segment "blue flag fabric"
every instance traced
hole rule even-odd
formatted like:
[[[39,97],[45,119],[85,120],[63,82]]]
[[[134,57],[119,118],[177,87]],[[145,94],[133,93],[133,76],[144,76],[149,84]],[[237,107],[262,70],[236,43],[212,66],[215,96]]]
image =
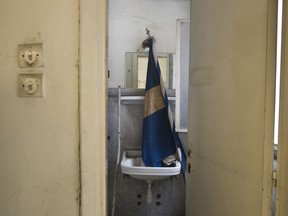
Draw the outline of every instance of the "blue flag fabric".
[[[180,139],[177,132],[175,130],[175,125],[173,119],[171,119],[171,113],[166,92],[164,87],[161,81],[161,72],[160,67],[158,61],[155,63],[153,52],[153,38],[149,42],[149,53],[147,73],[146,82],[145,97],[144,112],[143,129],[142,138],[142,158],[146,166],[151,166],[158,167],[163,166],[162,160],[169,156],[174,154],[177,152],[177,148],[180,148],[182,157],[181,158],[181,169],[183,174],[185,175],[185,170],[186,156]]]

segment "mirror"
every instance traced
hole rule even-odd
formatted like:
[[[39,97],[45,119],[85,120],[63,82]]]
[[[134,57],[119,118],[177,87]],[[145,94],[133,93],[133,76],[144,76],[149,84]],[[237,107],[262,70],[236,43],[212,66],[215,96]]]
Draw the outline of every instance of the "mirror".
[[[145,88],[147,70],[148,60],[148,52],[129,52],[125,53],[125,79],[126,77],[125,84],[126,88]],[[156,56],[159,62],[161,70],[161,74],[164,82],[165,87],[168,89],[173,89],[174,87],[173,80],[174,82],[173,73],[173,67],[174,67],[173,63],[175,58],[175,54],[171,53],[157,53]]]

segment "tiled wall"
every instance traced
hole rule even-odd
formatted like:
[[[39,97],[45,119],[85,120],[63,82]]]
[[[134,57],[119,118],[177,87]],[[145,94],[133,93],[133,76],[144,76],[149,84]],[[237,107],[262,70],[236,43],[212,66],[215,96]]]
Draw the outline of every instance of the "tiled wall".
[[[144,181],[137,180],[130,177],[125,179],[119,166],[116,179],[117,183],[115,205],[115,212],[114,216],[147,216],[151,215],[168,216],[185,216],[185,183],[182,175],[164,180],[158,181],[154,181],[152,188],[153,194],[153,199],[151,204],[146,204],[146,185]],[[108,215],[110,216],[111,214],[115,176],[115,171],[117,159],[118,143],[118,112],[119,108],[118,103],[118,88],[114,89],[109,89],[108,112],[108,185]],[[142,124],[143,116],[143,103],[138,103],[136,102],[132,104],[125,104],[121,103],[121,113],[120,117],[121,127],[121,156],[120,161],[121,163],[123,149],[141,149]],[[139,96],[144,95],[144,90],[134,89],[121,89],[121,95],[135,95]],[[180,136],[185,149],[187,141],[187,133],[180,134]],[[170,91],[168,95],[173,96],[176,92]],[[171,104],[172,112],[174,109],[174,104]]]

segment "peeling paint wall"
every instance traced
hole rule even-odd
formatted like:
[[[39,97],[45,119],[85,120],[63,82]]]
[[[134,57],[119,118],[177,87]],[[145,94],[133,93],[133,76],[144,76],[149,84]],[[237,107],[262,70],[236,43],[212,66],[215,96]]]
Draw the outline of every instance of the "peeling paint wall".
[[[55,215],[68,216],[79,215],[78,192],[79,186],[78,159],[79,149],[78,122],[78,16],[78,0],[54,0],[46,1],[28,0],[24,1],[10,0],[1,0],[0,5],[0,101],[0,174],[0,215],[11,216],[18,216]],[[34,70],[19,68],[18,63],[18,45],[28,42],[42,42],[44,47],[44,58],[45,66]],[[44,79],[44,98],[18,98],[17,93],[17,75],[23,73],[34,73],[37,72],[43,73]]]
[[[108,38],[109,42],[109,62],[110,78],[108,81],[108,87],[117,87],[120,85],[124,88],[125,78],[125,52],[135,52],[141,48],[142,41],[146,38],[146,33],[145,28],[148,28],[156,39],[155,52],[170,53],[176,53],[176,19],[190,19],[190,0],[133,0],[109,0],[109,34]]]

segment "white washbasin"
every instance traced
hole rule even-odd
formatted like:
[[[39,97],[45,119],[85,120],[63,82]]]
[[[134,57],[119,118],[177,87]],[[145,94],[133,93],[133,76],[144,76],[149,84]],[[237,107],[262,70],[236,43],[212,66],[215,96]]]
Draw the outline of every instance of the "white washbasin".
[[[171,176],[174,176],[179,174],[181,169],[181,163],[177,161],[175,167],[146,167],[142,159],[142,151],[140,150],[124,150],[122,159],[121,164],[121,170],[123,174],[127,174],[136,179],[148,181],[161,180],[167,178]]]

